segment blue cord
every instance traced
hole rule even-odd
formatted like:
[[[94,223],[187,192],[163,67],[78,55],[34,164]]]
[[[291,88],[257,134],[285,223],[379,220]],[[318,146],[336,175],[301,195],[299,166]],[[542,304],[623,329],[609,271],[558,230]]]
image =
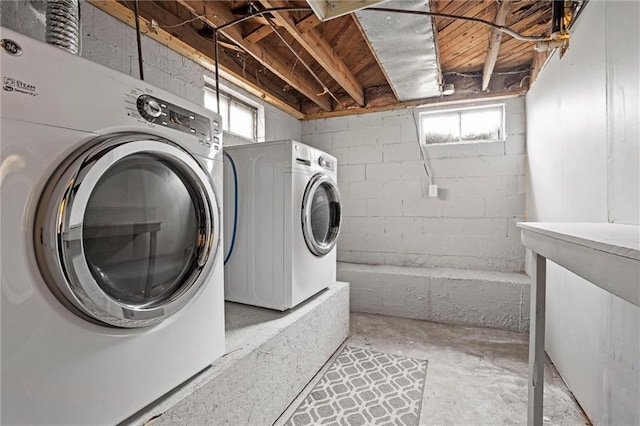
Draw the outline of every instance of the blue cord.
[[[228,159],[231,165],[233,173],[234,183],[234,211],[233,224],[232,237],[229,249],[229,251],[225,257],[224,264],[226,265],[231,256],[232,255],[235,243],[237,228],[238,206],[238,183],[237,172],[235,164],[231,156],[226,152],[224,152],[224,156]]]

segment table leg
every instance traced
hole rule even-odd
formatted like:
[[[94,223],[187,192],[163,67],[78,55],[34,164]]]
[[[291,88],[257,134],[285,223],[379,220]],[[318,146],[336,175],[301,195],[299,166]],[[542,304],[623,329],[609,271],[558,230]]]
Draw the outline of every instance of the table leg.
[[[531,280],[530,320],[529,357],[528,409],[528,426],[538,426],[543,424],[543,400],[545,353],[544,349],[545,331],[545,308],[546,286],[546,258],[534,252],[534,256]]]

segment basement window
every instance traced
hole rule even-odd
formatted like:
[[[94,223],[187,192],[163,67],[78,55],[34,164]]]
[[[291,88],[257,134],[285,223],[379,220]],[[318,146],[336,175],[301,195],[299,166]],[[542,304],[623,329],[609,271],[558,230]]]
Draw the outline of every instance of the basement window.
[[[232,95],[221,90],[220,93],[220,113],[222,117],[222,124],[223,130],[246,139],[256,142],[259,140],[258,136],[258,126],[259,108]],[[217,102],[215,89],[206,86],[204,92],[204,107],[213,111],[217,111]]]
[[[420,131],[421,143],[425,145],[456,143],[464,143],[502,141],[505,137],[504,124],[504,105],[492,105],[488,106],[475,107],[452,110],[442,110],[430,112],[421,112],[420,117]]]

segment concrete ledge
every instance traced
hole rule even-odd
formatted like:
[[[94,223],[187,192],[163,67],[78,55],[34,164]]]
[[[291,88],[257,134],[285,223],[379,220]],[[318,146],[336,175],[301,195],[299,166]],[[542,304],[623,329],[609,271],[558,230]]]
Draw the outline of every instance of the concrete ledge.
[[[296,308],[283,313],[234,303],[226,303],[226,355],[154,406],[140,412],[130,422],[136,424],[146,423],[153,419],[153,426],[185,424],[246,425],[272,424],[320,369],[349,335],[349,283],[336,283]]]
[[[439,268],[422,268],[376,265],[364,265],[339,262],[337,271],[338,279],[351,282],[351,311],[356,312],[373,313],[408,318],[427,320],[445,323],[485,327],[524,332],[529,328],[529,278],[526,274]]]

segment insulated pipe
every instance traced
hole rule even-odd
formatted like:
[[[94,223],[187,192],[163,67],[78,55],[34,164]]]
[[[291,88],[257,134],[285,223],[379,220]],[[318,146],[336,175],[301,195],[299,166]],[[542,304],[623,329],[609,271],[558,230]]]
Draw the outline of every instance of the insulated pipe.
[[[46,7],[46,42],[74,54],[78,54],[79,42],[79,11],[78,0],[48,0]]]

